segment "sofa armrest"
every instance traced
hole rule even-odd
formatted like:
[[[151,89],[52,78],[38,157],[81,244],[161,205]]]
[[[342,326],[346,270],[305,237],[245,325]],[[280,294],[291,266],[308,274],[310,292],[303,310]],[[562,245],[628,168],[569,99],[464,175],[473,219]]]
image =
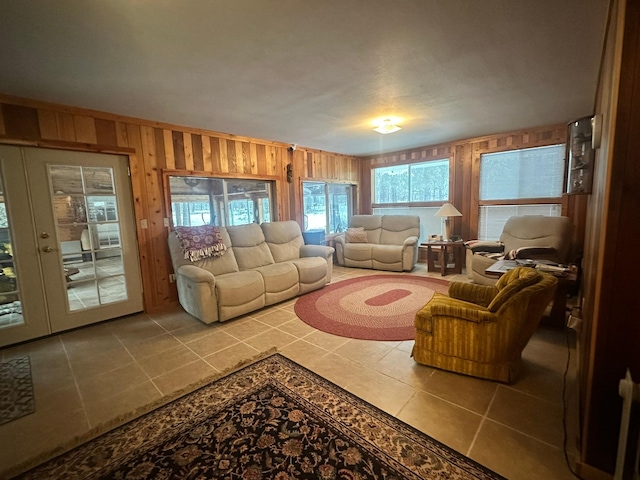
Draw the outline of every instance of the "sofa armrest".
[[[462,320],[473,323],[496,322],[496,315],[490,311],[485,307],[460,300],[449,298],[445,298],[431,304],[431,311],[432,317],[447,317],[446,320]]]
[[[300,257],[317,257],[328,258],[332,256],[335,248],[321,245],[304,245],[300,247]]]
[[[215,278],[213,274],[207,270],[201,268],[194,265],[184,265],[179,267],[176,274],[184,277],[190,281],[196,283],[210,283],[212,288],[215,286]]]
[[[340,243],[340,244],[344,245],[346,242],[346,235],[344,234],[338,234],[340,235],[336,235],[333,239],[336,244]]]
[[[487,307],[496,295],[498,291],[495,286],[490,286],[475,284],[460,282],[451,282],[448,292],[451,298],[468,302]]]
[[[403,243],[403,246],[407,246],[416,245],[418,242],[418,237],[416,236],[410,236],[405,239]]]
[[[504,246],[501,242],[489,241],[475,241],[465,241],[465,247],[470,250],[474,253],[478,252],[501,253],[504,251]]]

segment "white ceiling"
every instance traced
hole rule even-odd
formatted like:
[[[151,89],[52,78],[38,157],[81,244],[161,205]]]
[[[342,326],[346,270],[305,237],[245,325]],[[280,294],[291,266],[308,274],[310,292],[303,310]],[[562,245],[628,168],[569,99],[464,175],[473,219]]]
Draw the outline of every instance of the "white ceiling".
[[[38,0],[0,0],[0,89],[2,93],[226,133],[288,143],[345,154],[367,155],[566,121],[593,113],[608,0],[261,0]],[[371,131],[370,120],[385,115],[403,116],[402,131],[384,136]]]

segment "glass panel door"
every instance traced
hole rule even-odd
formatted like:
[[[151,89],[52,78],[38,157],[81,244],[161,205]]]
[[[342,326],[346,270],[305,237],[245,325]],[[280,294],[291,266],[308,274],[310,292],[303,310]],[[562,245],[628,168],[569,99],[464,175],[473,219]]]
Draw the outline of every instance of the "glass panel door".
[[[30,183],[39,186],[31,192],[36,230],[43,233],[38,241],[52,332],[55,332],[143,310],[138,254],[126,157],[109,155],[26,148],[25,154]]]

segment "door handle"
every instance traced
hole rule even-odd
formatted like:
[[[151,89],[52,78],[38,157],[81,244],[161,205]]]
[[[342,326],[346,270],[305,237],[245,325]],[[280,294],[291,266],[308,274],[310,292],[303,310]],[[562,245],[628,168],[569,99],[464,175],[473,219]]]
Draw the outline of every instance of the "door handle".
[[[52,251],[52,247],[47,245],[47,246],[42,247],[42,251],[46,253],[48,253]]]

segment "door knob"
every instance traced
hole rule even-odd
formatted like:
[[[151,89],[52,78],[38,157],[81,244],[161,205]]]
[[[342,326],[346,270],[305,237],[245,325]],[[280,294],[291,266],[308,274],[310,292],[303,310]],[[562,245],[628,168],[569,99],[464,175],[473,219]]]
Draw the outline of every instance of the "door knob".
[[[52,247],[47,245],[47,246],[42,247],[42,251],[48,253],[52,251]]]
[[[49,238],[50,235],[46,232],[42,232],[40,235],[41,238],[45,239]]]

